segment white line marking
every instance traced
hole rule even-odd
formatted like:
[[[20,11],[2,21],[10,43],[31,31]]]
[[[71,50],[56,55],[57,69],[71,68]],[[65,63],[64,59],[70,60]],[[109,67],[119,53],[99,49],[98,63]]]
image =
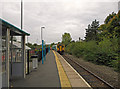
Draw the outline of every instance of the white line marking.
[[[74,70],[77,74],[87,85],[89,87],[92,89],[92,87],[84,80],[82,76],[79,75],[79,74],[68,62],[60,55],[69,66]]]

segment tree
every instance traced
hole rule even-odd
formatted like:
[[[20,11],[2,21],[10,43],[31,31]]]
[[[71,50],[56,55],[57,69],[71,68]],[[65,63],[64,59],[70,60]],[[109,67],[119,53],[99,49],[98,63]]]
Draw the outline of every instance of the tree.
[[[109,16],[107,16],[104,22],[105,23],[101,25],[98,29],[98,30],[102,31],[101,34],[103,37],[110,38],[119,37],[120,31],[120,10],[117,14],[113,12],[112,14],[109,14]],[[101,38],[102,38],[102,37],[101,36]]]
[[[33,43],[28,43],[30,42],[26,43],[27,46],[33,49],[35,47],[31,44]]]
[[[37,43],[32,44],[36,47],[37,45]]]
[[[54,42],[50,44],[50,48],[51,47],[56,44]]]
[[[99,25],[99,21],[97,21],[96,18],[94,22],[93,20],[91,25],[89,24],[87,29],[86,30],[86,35],[85,39],[86,41],[97,40],[97,33]]]
[[[106,27],[108,31],[110,34],[110,38],[117,37],[119,37],[120,31],[120,12],[119,10],[118,14],[115,15],[108,23]]]
[[[79,36],[79,41],[81,41],[81,38]]]
[[[58,42],[59,45],[61,42]]]
[[[104,22],[106,24],[117,14],[113,12],[111,12],[113,13],[108,15],[110,16],[107,16]]]
[[[70,33],[64,33],[62,36],[62,43],[66,46],[70,43],[72,39]]]

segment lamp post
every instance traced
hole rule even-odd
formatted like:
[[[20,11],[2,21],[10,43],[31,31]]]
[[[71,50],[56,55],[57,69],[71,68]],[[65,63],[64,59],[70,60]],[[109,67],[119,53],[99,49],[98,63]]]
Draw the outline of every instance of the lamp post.
[[[44,62],[43,58],[44,56],[43,51],[44,53],[43,49],[44,43],[42,31],[45,27],[41,27],[41,35],[42,47],[42,65]]]

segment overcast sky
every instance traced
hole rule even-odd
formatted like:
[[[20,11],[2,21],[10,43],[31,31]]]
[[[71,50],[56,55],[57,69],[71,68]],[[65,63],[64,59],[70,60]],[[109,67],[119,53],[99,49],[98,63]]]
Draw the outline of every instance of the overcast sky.
[[[24,15],[23,27],[24,31],[30,33],[30,37],[28,39],[29,42],[34,43],[38,43],[38,45],[41,41],[41,31],[40,29],[43,25],[45,28],[43,31],[43,37],[47,44],[48,43],[49,43],[61,41],[62,35],[63,33],[68,32],[71,34],[73,40],[78,40],[80,36],[83,40],[85,36],[85,29],[92,21],[96,19],[100,21],[100,24],[103,24],[104,20],[108,14],[112,13],[113,11],[116,12],[118,11],[118,1],[120,0],[23,0],[23,13],[24,11],[23,17]],[[20,1],[22,0],[4,0],[0,1],[0,6],[2,2],[2,16],[0,13],[0,18],[1,18],[7,21],[20,28],[21,24],[20,20],[21,14],[21,5]]]

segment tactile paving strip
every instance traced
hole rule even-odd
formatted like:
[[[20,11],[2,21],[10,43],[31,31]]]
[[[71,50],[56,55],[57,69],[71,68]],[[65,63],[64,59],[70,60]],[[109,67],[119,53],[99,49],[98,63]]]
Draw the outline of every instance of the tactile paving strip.
[[[70,89],[71,85],[70,82],[63,68],[63,67],[60,62],[55,52],[53,50],[53,52],[55,56],[57,66],[59,74],[60,82],[61,82],[61,86],[62,88],[67,87],[69,87]]]

